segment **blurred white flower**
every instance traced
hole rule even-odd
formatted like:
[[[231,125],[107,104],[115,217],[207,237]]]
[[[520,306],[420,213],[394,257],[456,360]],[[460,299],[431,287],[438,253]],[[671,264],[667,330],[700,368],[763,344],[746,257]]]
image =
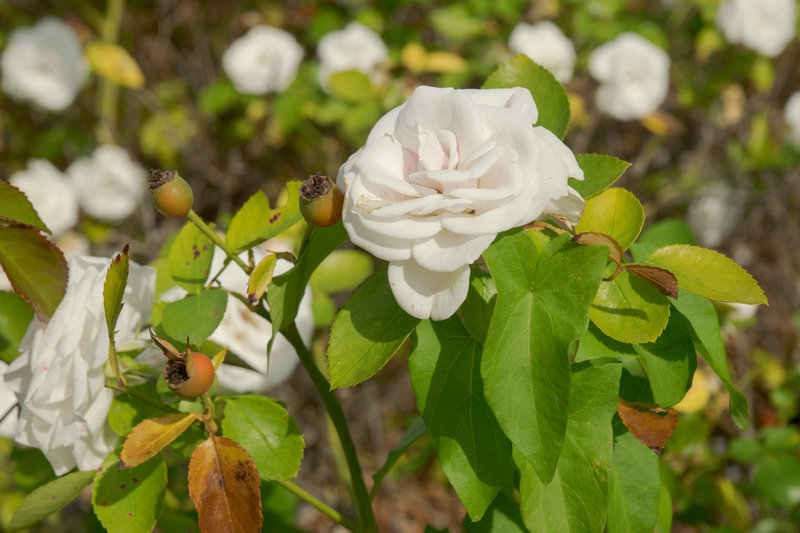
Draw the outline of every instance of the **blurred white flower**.
[[[77,159],[65,171],[75,185],[81,207],[89,216],[102,221],[120,221],[132,214],[140,203],[146,191],[146,171],[141,165],[131,159],[127,151],[118,146],[106,145],[95,149],[91,158],[83,157]]]
[[[553,22],[544,21],[533,25],[521,22],[514,27],[509,39],[509,46],[514,54],[522,53],[551,72],[560,83],[566,84],[572,79],[574,66],[576,58],[576,52],[573,44]]]
[[[281,29],[264,25],[253,26],[244,36],[234,41],[222,56],[222,66],[238,91],[242,93],[261,95],[273,92],[282,92],[292,83],[304,55],[304,50],[291,33]]]
[[[784,111],[784,120],[789,127],[791,140],[800,145],[800,91],[796,91],[791,95],[786,104]]]
[[[759,305],[755,305],[738,303],[727,303],[732,309],[727,315],[728,319],[735,322],[742,322],[747,321],[754,317],[757,313]]]
[[[23,101],[30,100],[49,110],[56,111],[63,110],[74,101],[88,74],[88,63],[83,54],[82,47],[75,31],[66,23],[56,18],[47,17],[40,20],[35,26],[18,28],[9,33],[7,44],[0,60],[2,71],[2,90],[14,99]]]
[[[600,82],[596,97],[597,106],[603,112],[619,120],[641,119],[656,111],[666,98],[669,86],[670,57],[663,50],[638,34],[626,32],[611,41],[600,46],[591,53],[589,60],[589,69],[592,76]]]
[[[388,55],[388,49],[378,34],[359,22],[353,20],[342,30],[330,32],[323,36],[319,42],[317,49],[321,62],[319,70],[319,81],[321,86],[325,91],[329,91],[329,79],[331,74],[351,70],[357,70],[372,77],[373,82],[377,82],[379,74],[376,70],[376,65],[385,59]]]
[[[52,233],[53,237],[57,238],[71,230],[78,223],[78,197],[71,181],[51,163],[44,159],[30,159],[27,164],[26,170],[16,172],[9,179],[10,183],[21,190],[27,197],[42,220]]]
[[[692,200],[688,207],[687,216],[688,223],[697,237],[701,246],[709,248],[716,248],[722,243],[730,231],[734,229],[739,220],[740,211],[734,200],[733,190],[725,183],[719,182],[709,186],[705,191]]]
[[[5,386],[16,394],[20,407],[15,440],[21,444],[41,449],[58,475],[63,475],[76,466],[81,470],[96,469],[114,448],[118,438],[106,422],[113,395],[112,389],[105,388],[103,366],[108,358],[108,336],[103,304],[103,286],[110,259],[80,256],[70,262],[70,276],[66,294],[49,323],[44,323],[36,319],[30,324],[20,346],[21,354],[8,368],[4,376]],[[124,304],[116,327],[118,344],[135,339],[138,329],[148,320],[154,299],[156,273],[154,269],[131,262],[127,286],[123,300]]]
[[[730,43],[735,44],[742,44],[767,57],[774,57],[780,54],[797,33],[796,22],[796,0],[727,0],[718,7],[715,23]]]

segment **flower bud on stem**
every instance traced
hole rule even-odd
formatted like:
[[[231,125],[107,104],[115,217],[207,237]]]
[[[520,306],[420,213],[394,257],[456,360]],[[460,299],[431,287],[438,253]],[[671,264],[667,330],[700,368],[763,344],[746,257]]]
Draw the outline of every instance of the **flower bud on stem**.
[[[308,223],[316,226],[327,227],[334,225],[341,219],[344,199],[342,192],[329,176],[322,176],[321,171],[314,175],[309,177],[299,189],[301,214]]]

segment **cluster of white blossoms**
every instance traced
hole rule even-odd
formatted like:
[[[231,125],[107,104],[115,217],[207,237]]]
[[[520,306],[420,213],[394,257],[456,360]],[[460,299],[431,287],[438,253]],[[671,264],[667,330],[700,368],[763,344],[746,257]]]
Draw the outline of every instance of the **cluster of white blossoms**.
[[[375,67],[388,57],[388,49],[378,34],[359,22],[353,20],[343,30],[331,32],[323,36],[318,45],[317,52],[321,62],[319,70],[319,82],[324,90],[329,91],[329,79],[332,74],[352,70],[357,70],[372,77],[372,82],[377,82],[380,76]]]
[[[576,52],[573,44],[553,22],[544,21],[533,25],[521,22],[515,26],[509,38],[509,48],[516,54],[521,52],[538,64],[549,70],[560,83],[565,84],[572,80],[574,66],[576,59]]]
[[[767,57],[777,57],[795,37],[797,33],[796,10],[796,0],[725,0],[718,8],[715,23],[730,43],[735,44],[741,44]]]

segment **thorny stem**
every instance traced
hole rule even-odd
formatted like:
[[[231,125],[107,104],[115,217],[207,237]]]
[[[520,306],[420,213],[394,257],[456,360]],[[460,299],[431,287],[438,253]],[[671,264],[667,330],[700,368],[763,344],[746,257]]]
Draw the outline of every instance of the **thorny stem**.
[[[106,381],[104,386],[125,393],[142,401],[167,413],[179,413],[179,411],[166,405],[159,401],[146,395],[140,391],[128,385],[120,385],[119,383]]]
[[[275,483],[283,487],[310,504],[316,508],[321,512],[339,524],[355,533],[366,533],[363,528],[309,493],[297,485],[287,480],[275,480]]]
[[[298,332],[295,323],[282,330],[283,335],[293,346],[322,399],[328,413],[338,434],[349,467],[352,486],[361,523],[365,533],[377,533],[378,529],[371,506],[371,501],[365,486],[355,447],[340,403],[331,389],[330,384],[316,365],[312,355],[304,344]]]
[[[96,133],[100,144],[114,144],[113,130],[116,119],[116,111],[119,92],[119,86],[109,79],[101,77],[99,83],[98,112],[100,119]],[[124,5],[124,0],[109,0],[106,14],[101,27],[101,38],[103,42],[113,44],[117,41],[122,12]]]
[[[233,251],[194,211],[190,209],[186,216],[191,221],[218,246],[225,252],[227,256],[243,269],[248,275],[252,272],[252,268],[241,260]]]

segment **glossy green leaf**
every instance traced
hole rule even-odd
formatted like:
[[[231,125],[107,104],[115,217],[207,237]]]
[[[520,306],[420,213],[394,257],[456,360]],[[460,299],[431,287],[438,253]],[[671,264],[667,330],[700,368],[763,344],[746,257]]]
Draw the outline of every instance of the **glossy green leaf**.
[[[298,181],[293,181],[286,184],[288,195],[287,203],[281,207],[270,209],[268,198],[263,192],[259,192],[252,196],[235,215],[231,222],[226,238],[226,244],[237,252],[241,252],[276,236],[291,227],[302,219],[299,209],[299,188],[302,182]]]
[[[128,394],[122,394],[115,397],[109,410],[108,417],[108,421],[111,428],[114,432],[121,436],[125,436],[129,434],[137,424],[148,418],[153,418],[159,416],[163,416],[163,412],[154,406]],[[132,387],[149,397],[160,402],[161,398],[154,384],[148,383],[134,386]],[[167,360],[164,357],[165,365]]]
[[[368,75],[357,70],[350,70],[331,74],[329,80],[330,91],[334,95],[350,103],[357,103],[374,98],[375,91]]]
[[[585,200],[597,194],[613,184],[624,172],[631,164],[612,156],[597,154],[579,154],[575,156],[578,164],[584,173],[584,180],[579,180],[572,178],[568,179],[569,186],[576,190]]]
[[[627,271],[623,271],[611,282],[602,282],[591,305],[590,317],[593,323],[605,334],[620,342],[636,344],[655,340],[665,328],[669,319],[669,303],[668,298],[647,282],[631,275]],[[613,271],[613,264],[606,272],[609,276]]]
[[[374,499],[381,486],[383,480],[414,442],[427,431],[426,425],[421,417],[416,417],[409,427],[403,435],[397,445],[388,453],[387,458],[384,464],[376,473],[372,475],[373,481],[373,487],[370,493],[370,499]]]
[[[226,399],[222,427],[224,435],[234,440],[243,446],[254,460],[261,480],[279,480],[292,478],[297,475],[303,455],[304,441],[301,431],[294,420],[283,406],[273,399],[263,396],[242,396]]]
[[[800,501],[800,462],[795,458],[785,453],[772,456],[766,456],[758,461],[755,479],[755,484],[760,493],[764,494],[770,501],[776,505],[787,508],[795,507]]]
[[[557,471],[551,483],[547,485],[541,483],[531,464],[518,453],[515,457],[520,474],[521,511],[524,523],[531,533],[586,532],[602,533],[608,505],[608,470],[610,466],[613,450],[612,420],[618,403],[618,386],[622,367],[619,363],[596,367],[586,364],[572,366],[572,384],[566,440]]]
[[[680,290],[678,300],[671,300],[673,311],[683,316],[690,324],[693,342],[697,351],[714,371],[720,379],[730,395],[730,413],[737,426],[743,431],[748,427],[749,423],[747,397],[732,383],[724,345],[721,337],[718,316],[712,304],[707,299],[684,290]]]
[[[670,407],[680,402],[691,385],[697,365],[695,349],[692,340],[688,323],[679,314],[671,317],[667,326],[663,333],[653,342],[633,345],[641,357],[642,365],[647,373],[654,398],[656,404],[663,408]]]
[[[0,291],[0,360],[10,364],[19,354],[19,345],[34,315],[32,307],[23,299],[15,293]]]
[[[480,521],[472,521],[469,515],[465,516],[462,526],[467,533],[529,533],[523,523],[519,505],[506,495],[501,492],[496,498],[483,517]]]
[[[609,504],[606,531],[610,533],[652,533],[657,520],[661,486],[657,455],[637,440],[624,426],[619,416],[614,418],[614,450],[609,477]]]
[[[330,294],[334,294],[354,289],[372,274],[373,269],[371,257],[362,251],[354,249],[335,250],[321,263],[310,279],[310,284],[315,291],[320,291]]]
[[[629,402],[637,402],[654,405],[655,402],[648,378],[644,376],[633,375],[624,367],[622,373],[620,380],[620,385],[619,396],[623,399]],[[636,363],[640,362],[637,358]]]
[[[24,193],[7,181],[0,181],[0,222],[12,224],[17,223],[25,224],[43,230],[49,234],[50,231],[41,219],[31,203]]]
[[[214,245],[210,238],[201,231],[193,223],[187,222],[178,234],[170,249],[169,256],[169,265],[170,275],[177,284],[191,294],[196,294],[202,291],[209,275],[214,251]]]
[[[536,104],[539,115],[536,126],[542,126],[563,140],[569,124],[570,112],[569,103],[566,92],[563,87],[547,69],[535,63],[529,58],[523,54],[519,54],[496,70],[487,79],[481,89],[522,87],[529,90]]]
[[[644,230],[640,236],[637,242],[631,245],[630,249],[636,262],[644,262],[651,253],[659,248],[675,244],[681,244],[696,245],[697,241],[691,229],[685,221],[681,218],[667,218],[656,223]]]
[[[483,348],[467,331],[456,314],[448,319],[436,322],[427,320],[421,322],[412,338],[409,366],[411,382],[418,408],[437,447],[441,466],[473,520],[480,520],[502,486],[511,460],[511,443],[505,436],[484,397],[484,385],[480,371]]]
[[[113,345],[117,321],[122,309],[122,301],[127,284],[129,268],[129,245],[125,244],[123,251],[112,260],[106,275],[103,288],[103,297],[105,317],[110,341]]]
[[[163,458],[160,454],[148,461],[134,468],[118,470],[119,456],[114,452],[105,461],[95,480],[92,493],[92,502],[93,510],[103,526],[109,533],[149,533],[155,526],[165,494],[167,482],[167,468]]]
[[[491,274],[474,266],[470,268],[470,283],[466,299],[460,308],[465,327],[477,341],[484,345],[497,298],[497,289]]]
[[[16,510],[8,528],[10,532],[18,531],[33,526],[64,507],[77,497],[84,488],[91,484],[96,474],[94,470],[88,471],[78,471],[65,475],[38,488],[26,497]]]
[[[742,268],[730,259],[715,251],[699,247],[686,245],[672,245],[655,250],[648,258],[646,263],[669,270],[675,275],[681,288],[696,294],[719,301],[752,304],[767,304],[767,300],[757,282]]]
[[[224,290],[218,289],[210,289],[194,295],[189,295],[182,299],[168,304],[163,310],[162,325],[167,334],[172,338],[182,342],[188,337],[191,344],[197,346],[210,336],[216,329],[222,321],[227,306],[228,296]],[[184,346],[175,346],[180,350]]]
[[[387,269],[382,269],[374,274],[358,287],[343,305],[332,326],[327,354],[328,360],[328,368],[332,388],[348,387],[360,383],[374,375],[383,367],[420,322],[420,319],[413,317],[403,310],[396,301],[389,285]]]
[[[487,336],[481,370],[486,398],[505,433],[516,447],[533,465],[540,479],[548,484],[553,477],[565,438],[570,388],[570,369],[567,351],[570,344],[587,330],[590,300],[597,290],[608,253],[605,247],[588,247],[569,242],[570,235],[565,233],[546,246],[538,258],[535,246],[524,229],[514,229],[500,235],[483,254],[497,284],[498,298]]]
[[[673,506],[671,496],[666,486],[662,483],[661,485],[658,510],[658,514],[654,533],[670,533],[672,530]]]
[[[624,251],[636,240],[643,226],[645,217],[642,205],[634,195],[625,189],[619,188],[612,188],[604,191],[586,201],[586,208],[575,230],[579,232],[595,232],[607,235],[616,240]]]
[[[62,251],[35,229],[16,226],[0,227],[0,264],[16,293],[30,303],[39,319],[46,322],[51,318],[66,292],[68,277],[68,267]]]
[[[632,345],[617,341],[606,335],[594,324],[590,323],[587,330],[580,338],[578,349],[575,356],[574,362],[578,363],[592,359],[634,357],[639,356]]]

